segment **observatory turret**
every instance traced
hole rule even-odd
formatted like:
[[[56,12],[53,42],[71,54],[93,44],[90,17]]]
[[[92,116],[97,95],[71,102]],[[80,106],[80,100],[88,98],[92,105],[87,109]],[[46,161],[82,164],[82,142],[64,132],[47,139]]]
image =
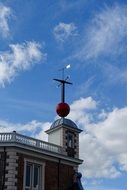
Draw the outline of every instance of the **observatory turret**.
[[[79,158],[79,133],[83,131],[82,130],[78,128],[76,124],[71,120],[67,118],[66,118],[70,111],[70,106],[66,103],[65,102],[65,84],[73,84],[65,80],[55,79],[54,80],[60,83],[61,87],[61,102],[57,105],[56,110],[57,114],[61,117],[55,121],[54,121],[49,130],[45,131],[48,135],[48,141],[55,144],[63,147],[64,148],[64,152],[67,156],[77,158]]]
[[[76,124],[71,120],[66,118],[60,118],[55,121],[54,121],[49,130],[46,131],[48,135],[48,141],[51,143],[53,143],[63,147],[64,149],[65,154],[70,157],[79,158],[79,134],[82,130],[78,128]]]

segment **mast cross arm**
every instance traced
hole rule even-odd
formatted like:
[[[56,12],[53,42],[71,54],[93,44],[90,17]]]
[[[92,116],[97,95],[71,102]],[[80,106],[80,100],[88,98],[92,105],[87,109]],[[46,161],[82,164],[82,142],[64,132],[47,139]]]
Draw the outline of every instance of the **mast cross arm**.
[[[72,83],[65,80],[57,79],[52,79],[63,84],[65,83],[68,84],[72,84]]]
[[[65,102],[65,84],[72,84],[72,83],[65,80],[57,79],[52,79],[60,83],[61,85],[61,102],[65,103],[63,102]]]

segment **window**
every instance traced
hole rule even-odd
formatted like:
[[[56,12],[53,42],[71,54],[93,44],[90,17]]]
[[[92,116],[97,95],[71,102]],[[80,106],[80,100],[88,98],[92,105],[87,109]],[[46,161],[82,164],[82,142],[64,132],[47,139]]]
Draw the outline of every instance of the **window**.
[[[67,137],[67,146],[71,148],[75,147],[74,146],[74,138],[72,133],[68,132]]]
[[[24,177],[25,175],[24,180],[24,190],[43,190],[44,188],[44,167],[43,169],[44,164],[36,163],[37,162],[26,161],[25,164]]]

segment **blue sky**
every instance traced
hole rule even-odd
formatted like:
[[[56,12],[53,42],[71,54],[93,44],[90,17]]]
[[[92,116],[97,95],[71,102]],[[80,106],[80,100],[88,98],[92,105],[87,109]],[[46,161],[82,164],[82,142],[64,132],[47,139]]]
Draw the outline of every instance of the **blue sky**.
[[[84,131],[80,137],[80,156],[85,160],[80,169],[83,174],[83,183],[85,188],[91,190],[125,190],[127,187],[127,150],[126,146],[127,142],[126,136],[127,136],[127,63],[127,2],[126,0],[101,0],[49,0],[45,1],[41,0],[33,1],[35,0],[3,0],[0,4],[0,103],[1,107],[0,112],[0,132],[16,130],[21,133],[39,138],[46,141],[47,137],[44,132],[51,124],[56,117],[55,108],[60,99],[60,90],[52,79],[57,77],[61,77],[60,69],[70,64],[71,68],[65,70],[65,75],[70,76],[70,80],[74,83],[72,86],[67,87],[66,100],[71,105],[71,111],[68,117],[75,121]]]

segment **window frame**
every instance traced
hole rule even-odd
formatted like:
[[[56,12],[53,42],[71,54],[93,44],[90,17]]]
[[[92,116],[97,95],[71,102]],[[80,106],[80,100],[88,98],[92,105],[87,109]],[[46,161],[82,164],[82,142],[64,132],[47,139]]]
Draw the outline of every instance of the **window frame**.
[[[40,161],[38,161],[34,159],[29,159],[25,158],[24,161],[24,171],[23,186],[23,190],[25,190],[27,188],[25,184],[26,180],[26,169],[27,163],[32,165],[33,169],[35,165],[41,166],[40,167],[40,173],[39,171],[40,175],[40,183],[39,181],[40,186],[39,190],[44,190],[45,182],[45,163]],[[32,177],[33,179],[33,175],[32,173]],[[32,189],[33,190],[33,186]]]

